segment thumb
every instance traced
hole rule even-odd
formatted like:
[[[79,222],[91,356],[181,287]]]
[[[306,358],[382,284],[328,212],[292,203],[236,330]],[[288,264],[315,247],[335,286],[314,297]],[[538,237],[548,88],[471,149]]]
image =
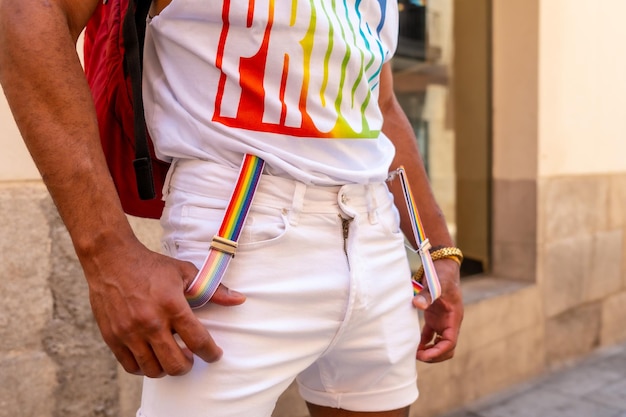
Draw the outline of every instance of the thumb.
[[[427,291],[423,291],[418,294],[414,296],[412,302],[414,307],[421,310],[425,310],[431,305],[432,299],[431,294]]]
[[[230,306],[239,305],[243,303],[246,299],[245,295],[239,292],[230,289],[222,284],[220,284],[212,297],[210,301],[213,303],[225,306]]]
[[[213,303],[225,306],[230,306],[239,305],[245,302],[246,298],[243,294],[233,290],[231,290],[222,284],[220,284],[210,300]],[[197,275],[199,270],[190,262],[176,260],[180,263],[183,277],[183,284],[186,291]]]

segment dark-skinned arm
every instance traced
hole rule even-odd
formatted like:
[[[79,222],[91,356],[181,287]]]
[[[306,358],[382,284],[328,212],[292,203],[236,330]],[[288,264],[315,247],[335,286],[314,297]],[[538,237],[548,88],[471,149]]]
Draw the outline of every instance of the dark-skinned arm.
[[[381,74],[379,103],[384,117],[383,131],[392,141],[396,148],[396,155],[392,166],[393,170],[401,165],[405,167],[408,178],[425,231],[425,233],[433,247],[450,247],[454,245],[441,210],[435,200],[417,144],[412,127],[397,100],[393,91],[393,80],[390,64],[386,63]],[[425,323],[422,332],[422,341],[418,348],[417,359],[426,362],[440,362],[453,357],[457,342],[463,315],[463,305],[459,283],[460,279],[459,265],[452,259],[441,259],[434,262],[442,287],[442,296],[430,305],[430,296],[426,291],[413,298],[413,304],[424,312]],[[404,207],[406,206],[399,184],[393,184],[391,188],[395,202],[400,211],[402,228],[406,236],[412,240],[413,233]]]
[[[0,81],[21,134],[68,230],[87,279],[93,312],[104,339],[119,361],[128,372],[156,377],[166,374],[178,375],[190,371],[194,352],[205,361],[216,361],[222,352],[207,331],[194,316],[184,297],[183,290],[196,274],[195,266],[150,251],[136,238],[121,207],[102,152],[93,102],[76,51],[76,40],[100,0],[0,0]],[[221,287],[212,300],[225,305],[240,304],[246,298]],[[181,349],[172,334],[177,332],[189,349]]]

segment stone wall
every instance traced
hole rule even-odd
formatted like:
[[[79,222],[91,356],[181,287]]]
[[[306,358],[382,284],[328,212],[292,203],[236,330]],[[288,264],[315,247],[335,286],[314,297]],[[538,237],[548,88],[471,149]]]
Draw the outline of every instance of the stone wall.
[[[0,381],[0,416],[53,417],[121,416],[117,363],[102,340],[91,314],[86,285],[67,233],[44,187],[39,182],[23,182],[12,184],[4,184],[0,190],[0,228],[3,232],[0,241],[0,268],[3,278],[0,282],[0,365],[3,377]]]
[[[0,382],[0,416],[52,416],[55,409],[54,394],[58,387],[56,362],[46,353],[43,340],[46,330],[53,317],[54,303],[48,280],[52,269],[50,258],[51,237],[46,212],[42,206],[46,192],[40,187],[28,185],[3,187],[0,193],[0,237],[0,276],[0,367],[2,375]]]
[[[546,341],[546,355],[549,363],[559,362],[586,353],[599,346],[626,339],[626,329],[623,325],[626,314],[626,305],[620,302],[626,297],[626,284],[623,264],[624,258],[624,211],[626,200],[626,175],[595,175],[557,178],[544,180],[540,189],[539,249],[541,254],[538,281],[541,285],[546,319]]]

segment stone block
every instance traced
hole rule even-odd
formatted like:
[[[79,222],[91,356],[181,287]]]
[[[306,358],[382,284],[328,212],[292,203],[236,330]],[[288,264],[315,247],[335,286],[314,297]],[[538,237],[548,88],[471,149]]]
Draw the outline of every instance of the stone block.
[[[612,175],[610,178],[609,211],[609,224],[611,228],[626,228],[626,212],[623,207],[626,207],[626,175],[622,174],[623,175]]]
[[[463,398],[466,403],[486,395],[500,390],[539,374],[545,370],[545,357],[543,353],[544,342],[543,337],[544,332],[542,324],[536,324],[473,352],[469,364],[468,371],[463,380],[464,392]]]
[[[67,417],[92,417],[119,416],[119,395],[117,383],[117,361],[101,339],[99,333],[93,329],[77,326],[74,322],[55,319],[48,324],[43,341],[45,349],[49,356],[57,365],[57,373],[58,385],[55,391],[55,415]]]
[[[493,204],[497,209],[493,211],[492,272],[498,276],[513,279],[522,279],[534,282],[536,273],[537,209],[537,187],[535,181],[527,180],[496,180],[493,185]]]
[[[0,381],[0,417],[54,417],[55,400],[54,396],[57,385],[56,376],[56,367],[52,360],[42,352],[34,351],[26,351],[22,353],[13,353],[0,356],[0,367],[2,371]]]
[[[0,351],[6,351],[28,349],[36,349],[41,346],[40,333],[51,317],[53,301],[48,285],[51,266],[50,250],[51,242],[49,224],[40,204],[48,198],[45,188],[37,183],[26,183],[18,185],[3,185],[0,189],[0,211],[6,215],[0,217],[0,228],[3,232],[0,236],[0,274],[4,279],[0,279],[0,293],[2,297],[0,304]]]
[[[626,228],[625,226],[622,230],[622,246],[621,261],[620,263],[621,267],[622,287],[622,288],[626,289],[626,245],[624,242],[626,234]]]
[[[578,305],[585,299],[584,288],[584,281],[590,279],[589,274],[591,267],[591,252],[589,248],[593,248],[594,241],[592,236],[565,239],[545,245],[539,268],[539,284],[543,287],[542,292],[545,314],[549,317],[553,317]]]
[[[602,302],[601,325],[600,336],[601,344],[605,346],[620,342],[626,340],[626,326],[623,324],[626,323],[626,292],[622,291],[606,299]]]
[[[457,408],[463,404],[463,395],[462,384],[458,384],[464,377],[469,359],[469,355],[455,355],[455,357],[445,362],[434,364],[417,363],[418,377],[419,398],[411,406],[410,417],[433,417],[450,410]]]
[[[524,280],[528,282],[536,282],[537,256],[537,246],[536,242],[514,242],[494,241],[492,245],[492,250],[493,264],[492,271],[493,275],[503,278],[517,280]]]
[[[600,345],[600,333],[602,317],[602,306],[600,302],[594,302],[573,308],[547,320],[545,330],[545,341],[547,362],[551,367],[575,359],[579,358],[589,353]]]
[[[119,400],[117,396],[114,367],[107,358],[88,356],[76,358],[59,363],[62,368],[58,373],[59,381],[59,387],[56,392],[56,399],[55,416],[74,417],[119,417]]]
[[[544,289],[543,296],[546,315],[552,317],[583,303],[599,300],[617,292],[623,287],[623,279],[621,273],[621,258],[623,250],[623,237],[621,229],[611,231],[601,231],[588,236],[565,239],[545,245],[540,265],[540,282]]]
[[[618,292],[622,287],[621,262],[620,262],[623,252],[623,231],[621,229],[612,231],[597,232],[594,236],[591,256],[590,259],[590,268],[586,278],[582,283],[584,290],[584,301],[594,301],[609,296]]]
[[[499,209],[494,211],[493,216],[493,237],[496,242],[535,242],[537,234],[536,224],[537,222],[537,186],[535,181],[531,180],[496,180],[493,185],[494,205]]]
[[[89,298],[88,289],[82,268],[75,253],[71,239],[68,232],[51,200],[47,199],[42,204],[49,222],[51,242],[51,270],[49,280],[49,285],[54,297],[54,319],[64,321],[83,328],[87,332],[93,333],[95,329]]]
[[[499,279],[482,278],[467,281],[462,284],[465,303],[465,314],[456,354],[462,354],[472,352],[502,340],[539,323],[543,320],[543,316],[539,288],[535,285],[530,285],[524,282],[510,281]],[[476,293],[482,294],[484,298],[475,301]]]
[[[599,231],[608,230],[610,222],[609,217],[609,211],[606,206],[609,199],[609,177],[599,176],[570,176],[561,178],[546,179],[541,182],[540,193],[539,218],[541,235],[539,236],[541,242],[548,243],[576,237],[585,237]]]

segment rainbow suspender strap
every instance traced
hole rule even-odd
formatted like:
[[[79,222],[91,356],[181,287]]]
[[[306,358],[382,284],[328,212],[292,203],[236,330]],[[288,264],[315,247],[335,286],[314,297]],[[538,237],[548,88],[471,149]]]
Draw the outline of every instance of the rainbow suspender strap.
[[[237,182],[228,205],[219,231],[214,237],[210,246],[208,255],[198,273],[186,291],[186,298],[192,308],[199,308],[206,304],[211,298],[217,289],[228,266],[235,254],[239,237],[248,213],[264,167],[264,161],[257,156],[246,154],[241,167]],[[441,295],[441,287],[429,250],[431,246],[425,234],[403,166],[396,171],[400,180],[410,219],[412,228],[418,247],[418,252],[423,266],[425,279],[433,301]],[[413,286],[415,294],[421,292],[425,286],[413,279]]]
[[[246,219],[248,213],[264,167],[264,161],[257,156],[246,154],[242,163],[237,181],[224,215],[220,229],[214,237],[210,246],[208,255],[198,273],[186,291],[186,297],[189,304],[192,308],[199,308],[206,304],[211,298],[217,289],[228,266],[235,253],[237,246],[237,242]]]
[[[406,202],[413,232],[415,239],[418,245],[417,252],[419,253],[424,273],[425,280],[433,302],[441,295],[441,286],[429,250],[431,246],[429,241],[426,237],[410,186],[407,179],[404,167],[400,166],[396,172],[400,180],[404,197]],[[413,279],[412,278],[413,290],[416,295],[424,289],[423,284]]]

